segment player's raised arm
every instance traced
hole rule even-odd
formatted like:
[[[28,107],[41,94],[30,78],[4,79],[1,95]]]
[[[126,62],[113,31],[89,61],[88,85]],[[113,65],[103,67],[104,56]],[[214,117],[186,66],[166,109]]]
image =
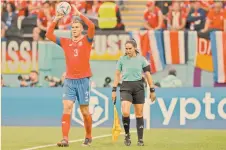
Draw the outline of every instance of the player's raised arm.
[[[95,32],[95,27],[94,23],[85,16],[78,11],[75,5],[72,5],[73,8],[75,12],[74,11],[74,15],[79,16],[82,20],[88,27],[87,36],[88,34],[88,40],[90,43],[94,40],[93,39]]]
[[[47,29],[46,36],[48,39],[60,45],[60,40],[57,40],[57,38],[55,34],[54,35],[54,30],[57,23],[64,15],[60,13],[57,12],[57,14],[54,19],[49,28]]]

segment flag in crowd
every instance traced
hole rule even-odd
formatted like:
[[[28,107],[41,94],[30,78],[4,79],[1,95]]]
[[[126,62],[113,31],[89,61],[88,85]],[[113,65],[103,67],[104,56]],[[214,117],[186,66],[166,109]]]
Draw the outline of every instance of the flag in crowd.
[[[190,54],[193,50],[195,54],[194,56],[194,67],[198,68],[205,71],[214,72],[214,78],[215,82],[220,83],[226,83],[226,32],[212,32],[210,40],[209,37],[201,37],[200,34],[194,34],[197,35],[193,38],[189,38],[188,36],[195,36],[193,35],[183,31],[176,32],[174,31],[138,31],[130,32],[130,36],[138,42],[138,48],[143,56],[150,62],[151,73],[155,73],[164,70],[165,65],[172,64],[186,64],[188,60],[189,52]],[[188,41],[190,40],[194,40],[197,42]],[[191,42],[193,45],[189,45]]]
[[[226,32],[221,32],[217,31],[219,32],[212,32],[210,36],[211,38],[211,47],[213,60],[214,70],[214,78],[215,82],[220,83],[226,83]]]

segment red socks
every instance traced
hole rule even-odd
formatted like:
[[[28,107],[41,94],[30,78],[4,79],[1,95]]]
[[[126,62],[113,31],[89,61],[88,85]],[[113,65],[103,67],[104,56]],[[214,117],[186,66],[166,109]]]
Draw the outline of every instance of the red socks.
[[[71,120],[71,115],[69,114],[63,114],[62,119],[62,129],[63,139],[68,140],[68,136],[70,128]]]
[[[83,115],[84,122],[84,126],[86,131],[86,138],[90,138],[88,139],[92,138],[91,131],[92,133],[92,119],[91,115]]]
[[[69,114],[63,114],[62,119],[62,129],[63,139],[68,140],[68,136],[70,128],[71,120],[71,115]],[[92,138],[92,134],[91,136],[92,130],[92,119],[91,115],[83,115],[84,122],[84,126],[86,131],[86,138],[90,138],[88,139]]]

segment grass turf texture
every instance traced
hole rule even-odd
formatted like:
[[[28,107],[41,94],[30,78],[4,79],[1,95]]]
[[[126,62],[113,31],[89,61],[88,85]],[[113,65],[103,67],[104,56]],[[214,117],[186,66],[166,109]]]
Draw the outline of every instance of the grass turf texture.
[[[59,148],[55,146],[46,148],[42,148],[42,150],[55,150],[59,149],[72,150],[87,150],[85,149],[94,150],[144,150],[202,150],[226,150],[226,130],[206,130],[168,129],[153,129],[149,130],[145,130],[144,137],[145,147],[137,147],[137,137],[136,133],[131,133],[131,137],[132,143],[130,147],[126,147],[123,143],[124,137],[123,135],[119,136],[118,142],[112,143],[111,137],[106,137],[98,139],[94,139],[91,147],[82,147],[81,144],[83,142],[70,143],[70,147],[66,148]],[[18,150],[44,145],[52,144],[56,143],[61,140],[61,127],[2,127],[2,150]],[[84,129],[72,127],[70,131],[70,140],[84,139]],[[93,131],[93,136],[98,136],[107,134],[111,134],[111,128],[94,128]],[[134,128],[130,130],[135,130]]]

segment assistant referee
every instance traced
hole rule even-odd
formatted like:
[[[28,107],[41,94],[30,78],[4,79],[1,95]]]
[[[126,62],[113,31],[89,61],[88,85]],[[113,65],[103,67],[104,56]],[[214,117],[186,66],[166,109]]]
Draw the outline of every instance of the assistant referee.
[[[144,72],[147,78],[148,83],[150,87],[150,98],[152,102],[156,99],[154,86],[150,72],[150,66],[147,60],[141,55],[139,53],[137,50],[137,44],[135,40],[128,40],[125,45],[126,49],[126,53],[125,55],[120,57],[119,62],[118,60],[115,76],[114,83],[112,91],[112,100],[115,101],[116,99],[116,94],[117,86],[120,80],[120,75],[122,72],[122,84],[120,88],[120,95],[122,110],[122,120],[125,132],[125,136],[124,143],[127,147],[131,145],[130,132],[129,133],[130,127],[130,111],[131,103],[132,105],[133,103],[135,112],[136,120],[137,131],[138,141],[137,145],[140,146],[144,146],[143,137],[144,120],[143,119],[143,106],[145,102],[145,92],[144,85],[142,81],[142,73]]]

